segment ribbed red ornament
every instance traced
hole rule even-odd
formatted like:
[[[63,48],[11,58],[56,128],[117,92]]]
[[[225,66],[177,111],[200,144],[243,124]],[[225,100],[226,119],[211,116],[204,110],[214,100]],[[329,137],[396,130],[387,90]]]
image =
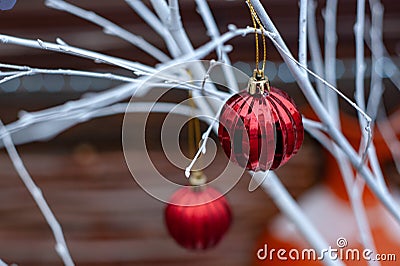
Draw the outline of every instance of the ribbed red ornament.
[[[232,96],[225,104],[220,114],[218,136],[224,151],[230,160],[249,170],[257,171],[261,170],[265,171],[271,169],[275,169],[287,162],[300,148],[304,137],[304,130],[301,115],[293,101],[286,93],[278,89],[271,87],[270,92],[250,94],[248,91],[242,91]]]
[[[207,249],[213,247],[219,242],[230,226],[231,220],[231,212],[228,203],[221,193],[208,186],[204,188],[182,188],[175,192],[165,210],[165,219],[168,230],[170,234],[176,241],[180,245],[188,249],[201,250]]]

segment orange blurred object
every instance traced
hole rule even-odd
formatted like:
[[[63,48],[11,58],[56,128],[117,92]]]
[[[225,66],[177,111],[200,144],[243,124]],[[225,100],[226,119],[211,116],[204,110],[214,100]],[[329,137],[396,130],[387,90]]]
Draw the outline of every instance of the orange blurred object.
[[[299,199],[299,205],[315,227],[329,244],[332,249],[337,249],[337,254],[342,256],[344,265],[368,265],[368,261],[362,258],[364,250],[360,242],[360,236],[350,202],[336,160],[328,153],[326,163],[325,178],[322,184],[312,189]],[[272,222],[256,244],[255,257],[253,265],[323,265],[322,261],[317,259],[313,260],[306,256],[302,259],[302,250],[311,248],[294,226],[288,219],[280,215]],[[400,226],[366,186],[363,192],[363,200],[377,253],[390,260],[380,261],[381,265],[400,265]],[[341,114],[341,121],[344,134],[354,147],[358,148],[361,134],[358,121],[354,118]],[[374,132],[374,142],[380,164],[391,160],[391,154],[379,132]],[[391,125],[400,125],[400,112],[396,112],[390,121]],[[278,259],[279,249],[283,249],[280,256],[288,260]],[[400,127],[393,126],[398,136],[400,132]],[[360,259],[351,255],[352,251],[360,255]],[[311,113],[306,111],[308,117],[316,117]],[[340,245],[339,240],[346,242],[344,246]],[[299,253],[298,259],[294,256],[290,258],[291,251],[293,256]],[[375,259],[375,254],[371,254],[370,258]],[[271,256],[272,248],[275,250]],[[387,258],[393,254],[395,257]]]

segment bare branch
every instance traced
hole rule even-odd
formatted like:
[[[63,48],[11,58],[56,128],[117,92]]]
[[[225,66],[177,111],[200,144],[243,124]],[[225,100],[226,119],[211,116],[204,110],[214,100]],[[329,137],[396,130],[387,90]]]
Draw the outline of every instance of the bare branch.
[[[46,0],[45,3],[48,7],[64,11],[72,14],[102,27],[105,33],[111,35],[116,36],[129,42],[155,58],[162,62],[168,61],[170,58],[164,53],[141,37],[134,34],[124,29],[112,22],[102,17],[91,11],[85,10],[69,3],[61,0]]]
[[[15,169],[28,190],[32,196],[43,215],[50,227],[53,233],[54,237],[56,241],[55,249],[63,261],[65,265],[70,266],[75,265],[70,255],[67,245],[65,241],[63,232],[61,227],[50,208],[45,199],[40,189],[34,182],[24,165],[22,160],[19,155],[7,130],[4,126],[0,120],[0,132],[6,149],[13,164]]]
[[[307,66],[307,16],[308,4],[308,0],[300,0],[300,5],[299,26],[299,61],[301,65]]]
[[[174,58],[180,56],[181,52],[179,47],[165,26],[156,16],[142,1],[138,0],[124,0],[137,14],[163,38],[167,46],[169,51]]]
[[[7,44],[12,44],[27,47],[38,49],[47,50],[56,52],[68,54],[93,60],[97,63],[105,63],[116,66],[133,71],[138,71],[155,72],[154,68],[135,62],[91,51],[75,47],[68,45],[57,44],[43,41],[39,39],[37,40],[32,40],[21,38],[0,34],[0,42]]]

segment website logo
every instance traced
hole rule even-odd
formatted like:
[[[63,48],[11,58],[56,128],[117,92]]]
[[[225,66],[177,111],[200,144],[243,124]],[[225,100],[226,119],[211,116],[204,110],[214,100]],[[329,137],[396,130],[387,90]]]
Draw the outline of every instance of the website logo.
[[[366,249],[348,248],[348,243],[347,239],[342,237],[338,238],[336,243],[337,247],[330,246],[327,248],[319,251],[310,248],[306,249],[293,249],[275,248],[271,248],[266,244],[256,252],[258,260],[283,261],[318,261],[331,260],[335,261],[339,260],[344,261],[396,261],[398,254],[392,253],[374,253],[374,251],[370,249]]]

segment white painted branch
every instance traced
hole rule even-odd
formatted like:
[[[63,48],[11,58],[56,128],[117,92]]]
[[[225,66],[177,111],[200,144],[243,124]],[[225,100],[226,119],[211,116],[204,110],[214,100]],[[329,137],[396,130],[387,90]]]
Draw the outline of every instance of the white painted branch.
[[[341,173],[342,178],[344,182],[347,194],[348,195],[355,218],[360,236],[361,243],[364,249],[371,249],[376,255],[376,249],[373,238],[370,225],[368,219],[363,201],[364,181],[365,180],[361,179],[363,182],[357,184],[357,179],[359,182],[359,177],[355,178],[350,164],[345,155],[339,148],[337,145],[334,145],[334,149],[330,151],[337,161],[337,164]],[[373,262],[367,262],[371,265],[380,265]]]
[[[333,151],[336,144],[325,134],[320,130],[318,130],[318,129],[308,125],[307,123],[304,123],[304,129],[316,140],[328,151]]]
[[[375,179],[367,167],[362,165],[363,161],[354,150],[339,130],[336,129],[333,121],[316,94],[308,78],[303,71],[300,71],[293,60],[291,54],[271,20],[259,0],[251,0],[252,3],[257,13],[267,30],[273,33],[273,38],[270,38],[276,46],[280,46],[279,51],[306,97],[308,101],[320,118],[322,122],[326,125],[331,137],[333,138],[338,145],[345,153],[355,167],[359,167],[360,172],[373,192],[381,201],[395,218],[400,223],[400,209],[398,205],[390,194],[384,193],[379,189],[377,188]]]
[[[346,189],[355,217],[361,238],[361,241],[364,247],[373,250],[375,250],[371,231],[362,200],[362,193],[353,193],[354,176],[350,164],[345,155],[335,144],[332,153],[337,161]],[[325,74],[327,81],[336,86],[336,47],[337,43],[336,28],[337,21],[336,17],[337,11],[337,0],[328,0],[325,11]],[[340,129],[340,117],[338,99],[337,95],[330,91],[328,91],[324,100],[331,115],[335,120],[336,124]]]
[[[325,77],[327,81],[331,84],[336,87],[336,60],[337,38],[336,28],[337,20],[337,0],[327,0],[326,4],[325,13]],[[336,124],[339,130],[340,128],[340,118],[338,97],[337,94],[328,89],[325,95],[326,96],[323,100],[327,107],[328,111]]]
[[[357,102],[360,107],[364,110],[366,109],[365,103],[364,84],[364,74],[365,70],[364,53],[364,39],[365,17],[365,0],[357,0],[357,20],[354,28],[356,41],[356,88],[355,97]],[[371,162],[372,168],[376,177],[378,188],[385,192],[388,191],[383,175],[378,162],[374,147],[372,147],[372,150],[367,150],[363,156],[364,158],[367,154]],[[383,16],[378,14],[379,10],[375,10],[377,11],[373,12],[375,25],[372,25],[372,28],[376,28],[381,26],[378,20],[383,18],[377,18],[377,16]],[[369,146],[373,146],[373,143],[370,144],[369,140],[370,136],[367,136],[363,130],[363,139],[366,144],[364,145],[367,149]],[[369,96],[376,97],[375,93],[382,94],[382,91],[374,92],[374,94],[372,89]],[[371,47],[373,42],[379,45],[380,41],[376,41],[375,36],[373,41],[371,37]],[[361,129],[365,127],[363,120],[359,120]],[[377,98],[378,104],[380,101]]]
[[[96,78],[100,78],[120,81],[127,82],[141,82],[135,78],[108,73],[93,72],[76,70],[64,69],[46,69],[34,68],[27,66],[22,66],[6,64],[0,64],[0,68],[17,69],[21,71],[13,76],[8,76],[11,77],[16,78],[27,75],[44,74],[66,75],[71,76],[82,76]],[[0,80],[0,84],[3,83],[4,78],[3,80]],[[11,79],[10,77],[7,81]]]
[[[355,98],[357,103],[363,111],[366,109],[365,103],[364,82],[365,65],[364,58],[364,39],[365,17],[365,0],[357,0],[357,18],[356,22],[354,26],[355,39],[356,51],[356,81]],[[366,126],[365,122],[361,118],[359,121],[360,127],[362,131],[362,138],[360,148],[366,148],[362,155],[363,159],[367,157],[368,153],[368,149],[371,143],[371,135],[362,130]],[[376,177],[378,180],[378,184],[383,184],[380,182],[378,177]],[[383,186],[379,186],[380,190]]]
[[[20,71],[0,71],[0,77],[10,76],[20,73]]]
[[[365,112],[365,104],[364,81],[365,67],[366,69],[364,58],[364,37],[365,15],[365,0],[357,0],[357,18],[354,27],[356,51],[356,74],[355,81],[356,79],[355,90],[355,99],[360,108]],[[369,134],[363,130],[366,126],[371,127],[365,123],[364,120],[360,119],[360,115],[358,114],[359,118],[359,122],[362,133],[362,138],[360,148],[366,149],[361,157],[366,158],[368,150],[371,140],[371,134]],[[362,161],[363,165],[366,162]]]
[[[193,52],[193,47],[185,31],[184,30],[181,19],[178,0],[169,0],[169,4],[170,14],[168,28],[177,43],[179,43],[183,53],[186,54]]]
[[[49,7],[70,13],[81,18],[89,21],[93,23],[102,27],[104,31],[104,33],[115,36],[127,41],[158,60],[162,62],[168,61],[170,59],[167,55],[157,48],[145,40],[141,37],[134,34],[124,29],[112,22],[102,17],[91,11],[88,11],[76,6],[62,0],[46,0],[45,4]]]
[[[307,66],[307,16],[308,4],[308,0],[300,0],[300,5],[299,26],[299,60],[298,60],[302,65]]]
[[[50,227],[53,233],[54,237],[56,241],[55,249],[63,261],[65,265],[70,266],[75,265],[70,255],[67,245],[65,241],[63,232],[61,227],[59,223],[52,212],[43,195],[40,189],[34,182],[24,165],[22,160],[19,155],[6,128],[0,120],[0,130],[5,147],[13,164],[15,169],[28,190],[32,196],[43,215]]]
[[[357,175],[355,180],[355,184],[352,185],[354,191],[348,191],[348,196],[349,194],[352,207],[353,211],[356,218],[357,225],[360,231],[360,236],[361,242],[364,248],[364,249],[368,249],[372,251],[376,256],[376,248],[371,231],[363,200],[363,193],[365,186],[365,181]],[[370,265],[381,265],[379,261],[372,260],[367,262],[369,266]]]
[[[278,43],[274,38],[275,35],[270,34],[272,33],[267,32],[266,34],[280,51],[283,54],[288,57],[286,59],[290,60],[295,64],[299,66],[301,70],[304,70],[303,76],[311,87],[312,90],[313,88],[308,78],[305,74],[306,73],[310,74],[318,80],[320,81],[330,89],[335,92],[342,98],[347,102],[362,116],[363,116],[366,121],[368,125],[370,125],[371,121],[371,119],[357,104],[353,102],[337,88],[309,69],[301,64],[292,56],[290,52],[284,50],[284,48],[278,44]],[[371,134],[371,130],[369,126],[365,126],[365,130],[369,133],[367,134]],[[317,98],[318,102],[322,104],[320,100],[320,99]],[[314,96],[317,96],[314,91],[313,89],[313,92]],[[338,128],[336,131],[339,132]]]
[[[211,132],[211,131],[215,126],[215,122],[219,120],[218,119],[219,114],[214,118],[213,122],[210,123],[208,128],[206,132],[202,135],[202,143],[198,149],[194,157],[189,165],[185,170],[185,174],[186,178],[189,178],[190,176],[191,171],[196,162],[200,156],[201,154],[205,154],[206,146],[209,135]]]
[[[85,112],[95,107],[99,108],[103,106],[117,102],[131,96],[134,93],[137,86],[129,83],[127,86],[121,86],[103,93],[95,94],[97,96],[93,97],[85,98],[75,101],[68,102],[60,106],[54,107],[47,110],[40,111],[33,113],[24,113],[20,120],[12,124],[11,128],[7,128],[12,132],[22,130],[15,140],[18,144],[39,140],[49,139],[66,129],[77,123],[77,122],[62,123],[51,130],[42,131],[38,130],[36,134],[23,134],[24,127],[28,127],[29,125],[33,125],[37,128],[40,128],[40,125],[35,126],[35,123],[43,122],[45,125],[50,117],[56,117],[68,114],[72,111],[81,109],[81,112]],[[215,91],[210,91],[206,89],[202,89],[202,92],[213,95],[217,97],[225,97],[223,92]],[[141,67],[146,71],[149,69],[151,70],[148,72],[157,71],[149,67]],[[168,80],[170,83],[176,81],[172,80]],[[142,91],[146,88],[141,86]],[[145,80],[138,79],[142,82]],[[20,41],[24,44],[26,42]]]
[[[170,12],[168,5],[166,1],[167,0],[150,0],[151,3],[154,9],[161,21],[164,25],[168,25],[169,24]]]
[[[6,126],[8,131],[12,136],[14,143],[19,144],[27,143],[35,141],[41,141],[53,138],[62,132],[75,125],[87,121],[91,118],[88,114],[103,108],[120,101],[133,95],[140,84],[137,83],[133,84],[127,84],[119,86],[114,89],[105,92],[97,93],[90,97],[85,97],[81,99],[68,102],[60,106],[50,108],[35,112],[29,113],[24,112],[20,119]],[[151,89],[181,89],[194,91],[195,90],[211,95],[224,101],[228,96],[227,93],[210,90],[201,87],[201,84],[195,85],[188,83],[183,83],[179,82],[175,83],[171,81],[168,83],[145,83]],[[144,85],[140,89],[147,89]],[[0,147],[3,145],[0,140]],[[3,137],[0,133],[0,139]]]
[[[181,62],[196,60],[203,58],[209,54],[213,51],[220,45],[225,43],[234,38],[238,36],[246,36],[247,34],[254,33],[254,28],[238,29],[234,26],[230,25],[229,27],[229,31],[225,33],[218,38],[209,42],[198,48],[194,51],[187,54],[182,55],[182,56],[164,64],[164,66],[171,66]]]
[[[188,167],[185,170],[185,176],[189,179],[190,175],[191,170],[200,156],[201,154],[205,154],[206,150],[206,146],[208,141],[209,136],[212,130],[218,134],[218,129],[217,122],[225,102],[226,101],[221,101],[221,105],[213,120],[210,122],[209,120],[209,126],[207,130],[202,134],[202,142],[195,155]]]
[[[197,7],[200,14],[207,29],[207,31],[212,40],[217,40],[221,35],[218,28],[217,24],[206,0],[196,0]],[[237,82],[231,67],[231,62],[229,57],[223,45],[221,44],[217,46],[217,54],[221,56],[222,61],[230,67],[222,67],[227,83],[228,87],[231,92],[236,92],[239,90]]]
[[[38,49],[47,50],[56,52],[68,54],[93,60],[97,63],[105,63],[116,66],[133,71],[143,71],[151,73],[156,71],[151,67],[135,62],[115,57],[110,56],[95,52],[79,48],[74,47],[69,45],[64,45],[47,42],[40,40],[32,40],[21,38],[0,34],[0,42],[8,44],[12,44],[27,47]]]
[[[0,258],[0,266],[8,266],[8,264],[7,264],[2,260]]]
[[[193,53],[194,49],[183,27],[181,19],[178,0],[168,0],[169,4],[170,14],[168,28],[176,42],[179,43],[183,54],[189,54]],[[193,97],[196,105],[203,110],[205,114],[209,117],[213,117],[218,109],[217,107],[207,101],[202,97],[195,97],[197,96],[201,96],[201,93],[197,92],[193,92]],[[206,71],[200,62],[190,67],[191,75],[193,76],[193,80],[203,80],[206,74]],[[215,86],[211,85],[207,85],[212,89],[216,90]]]
[[[381,118],[377,121],[377,125],[380,132],[386,144],[390,151],[398,173],[400,174],[400,142],[397,138],[396,134],[393,129],[390,123],[390,121],[387,117],[386,112],[382,106],[379,113]]]
[[[29,75],[33,72],[29,70],[28,71],[24,71],[8,76],[5,77],[0,80],[0,84],[4,83],[11,80],[24,76]]]
[[[305,127],[312,128],[316,129],[320,131],[325,132],[327,131],[327,129],[325,125],[317,121],[311,120],[303,116],[302,119],[303,124]]]
[[[385,70],[391,68],[395,68],[395,71],[392,69],[389,70],[393,73],[388,77],[398,90],[400,90],[400,70],[396,63],[392,60],[391,56],[387,50],[384,43],[382,39],[381,38],[381,43],[379,44],[382,50],[383,50],[383,54],[384,58],[388,61],[388,64],[383,64],[384,72]],[[366,43],[369,47],[371,51],[372,49],[371,38],[370,34],[366,34],[364,35]],[[371,28],[370,23],[368,19],[366,19],[366,28]]]
[[[155,103],[143,102],[135,102],[134,104],[120,103],[109,106],[99,109],[93,111],[88,114],[89,119],[108,116],[119,114],[130,113],[144,113],[148,112],[159,113],[164,113],[175,114],[184,116],[188,116],[190,114],[205,122],[209,121],[204,117],[202,112],[198,109],[194,109],[190,106],[178,105],[171,103],[167,103],[159,102]]]
[[[355,98],[357,103],[361,109],[365,110],[364,75],[365,71],[364,50],[364,33],[365,11],[365,0],[357,0],[357,18],[356,22],[354,26],[355,39],[356,51],[356,85]]]
[[[383,82],[380,74],[384,71],[382,63],[377,63],[377,61],[383,59],[383,33],[382,35],[383,27],[383,7],[379,0],[370,0],[370,8],[372,16],[371,27],[370,32],[372,60],[371,79],[371,83],[370,92],[368,100],[367,111],[373,120],[375,122],[378,113],[379,105],[381,102],[383,94]],[[374,143],[372,143],[368,153],[372,170],[376,176],[381,189],[387,191],[387,187],[385,181],[375,150]]]
[[[371,57],[372,61],[371,74],[371,82],[370,93],[368,99],[367,112],[371,117],[375,121],[379,107],[383,94],[383,89],[382,74],[384,70],[382,62],[378,62],[384,58],[383,37],[382,31],[383,29],[383,7],[379,0],[370,0],[370,8],[372,16],[371,23],[370,33],[371,51],[372,55]]]
[[[170,33],[165,26],[149,8],[140,0],[124,0],[139,16],[163,38],[166,44],[171,55],[175,58],[181,55],[181,52],[179,47],[175,41]]]
[[[353,186],[355,178],[350,163],[343,152],[334,144],[334,148],[331,152],[336,159],[351,205],[353,211],[363,247],[375,251],[375,247],[370,227],[363,202],[361,187],[357,188],[361,193],[354,193]],[[326,5],[325,14],[325,76],[328,82],[336,86],[336,59],[337,37],[336,29],[337,19],[337,0],[328,0]],[[340,129],[340,119],[339,104],[337,95],[331,91],[327,91],[326,96],[324,100],[330,113],[339,129]]]
[[[316,20],[316,13],[317,2],[314,0],[310,0],[309,2],[308,15],[307,13],[308,19],[307,23],[308,27],[308,43],[309,43],[311,59],[314,72],[320,77],[324,78],[323,65],[324,65],[321,53],[321,50],[319,41],[317,25]],[[316,84],[319,96],[322,100],[326,98],[325,93],[326,95],[326,88],[320,80],[316,79]]]

